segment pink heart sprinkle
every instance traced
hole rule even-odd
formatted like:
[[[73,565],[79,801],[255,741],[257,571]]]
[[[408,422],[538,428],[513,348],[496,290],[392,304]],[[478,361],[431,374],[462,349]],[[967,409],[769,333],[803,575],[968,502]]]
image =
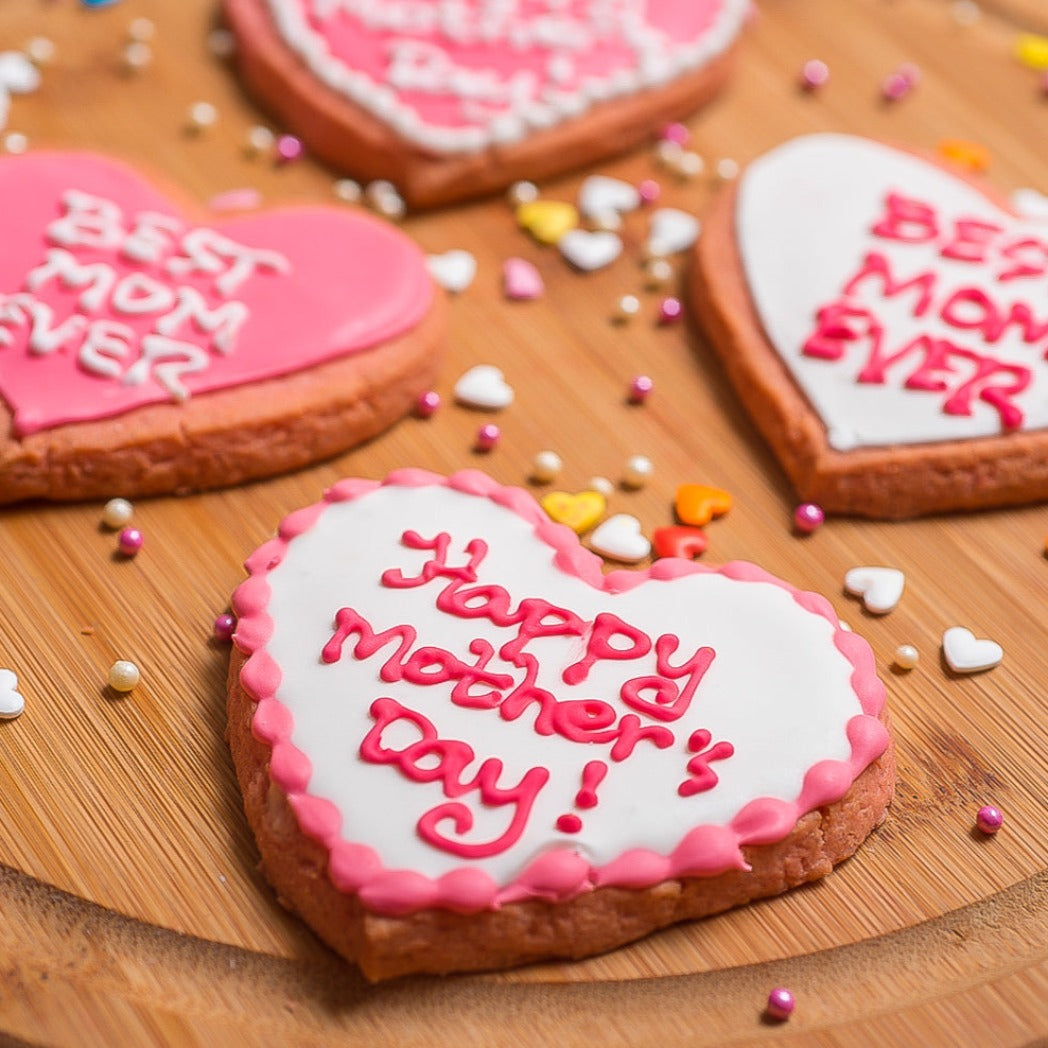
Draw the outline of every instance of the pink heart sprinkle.
[[[512,257],[505,260],[503,267],[504,286],[506,297],[513,300],[528,300],[536,298],[542,295],[544,291],[544,283],[538,270],[530,261],[517,257]]]

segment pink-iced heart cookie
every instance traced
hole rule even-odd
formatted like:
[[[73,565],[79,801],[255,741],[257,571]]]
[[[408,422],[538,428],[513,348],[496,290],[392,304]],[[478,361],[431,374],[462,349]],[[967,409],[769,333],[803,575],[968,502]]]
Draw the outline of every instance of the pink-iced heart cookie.
[[[330,943],[375,979],[411,972],[503,967],[545,957],[579,957],[609,949],[672,922],[708,913],[821,876],[857,847],[885,815],[894,774],[881,685],[866,641],[842,628],[829,602],[740,561],[716,570],[676,557],[657,560],[649,569],[610,572],[523,489],[503,487],[474,470],[446,477],[405,469],[380,482],[347,478],[319,503],[295,512],[247,562],[248,577],[233,596],[238,621],[229,678],[230,743],[248,814],[268,877],[279,893]]]
[[[877,142],[844,135],[822,134],[791,140],[755,161],[710,213],[697,248],[693,291],[698,312],[741,397],[801,496],[831,511],[892,519],[938,511],[1023,503],[1048,497],[1048,224],[1019,216],[956,170]]]
[[[5,422],[0,447],[0,503],[29,498],[63,499],[190,490],[228,484],[297,467],[344,450],[404,415],[433,378],[444,337],[443,308],[420,249],[394,227],[358,212],[322,207],[276,209],[219,221],[204,221],[126,166],[93,153],[43,153],[0,158],[0,198],[8,203],[0,220],[0,404]]]
[[[688,115],[720,89],[727,78],[734,48],[750,9],[750,0],[614,0],[526,0],[510,4],[479,0],[224,0],[225,13],[238,40],[237,59],[241,79],[258,101],[299,134],[317,157],[360,178],[393,180],[411,205],[432,206],[492,191],[519,179],[540,179],[634,147],[665,122]]]

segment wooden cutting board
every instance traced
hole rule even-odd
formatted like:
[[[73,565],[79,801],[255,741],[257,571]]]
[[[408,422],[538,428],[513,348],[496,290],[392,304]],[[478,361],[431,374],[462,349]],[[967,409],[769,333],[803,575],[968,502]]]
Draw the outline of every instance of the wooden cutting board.
[[[135,512],[147,544],[135,559],[120,560],[98,504],[13,507],[0,512],[0,664],[17,672],[27,711],[0,728],[0,1031],[19,1041],[60,1045],[267,1043],[745,1045],[1032,1044],[1048,1036],[1048,568],[1046,507],[891,524],[835,520],[804,540],[790,533],[793,496],[696,329],[656,321],[661,293],[643,288],[645,215],[628,216],[623,256],[609,269],[583,276],[517,230],[507,203],[495,200],[408,219],[403,226],[430,253],[467,248],[479,261],[475,284],[452,300],[453,348],[440,386],[446,406],[429,420],[409,419],[365,447],[294,476],[202,496],[141,501]],[[243,575],[240,563],[287,514],[348,473],[374,477],[408,464],[444,472],[479,465],[504,483],[526,484],[534,454],[551,447],[566,461],[558,486],[579,491],[596,474],[618,481],[629,455],[649,455],[656,473],[641,491],[614,493],[610,508],[638,516],[646,532],[670,522],[676,485],[695,480],[728,488],[736,508],[709,528],[709,562],[751,559],[800,587],[824,592],[872,645],[888,687],[901,764],[891,819],[855,858],[821,884],[654,937],[605,957],[496,975],[412,980],[371,988],[282,910],[258,874],[223,737],[226,650],[211,639],[212,622]],[[977,22],[963,26],[949,0],[764,0],[727,95],[689,124],[709,172],[724,157],[743,163],[791,135],[820,129],[859,132],[929,151],[944,137],[977,140],[992,152],[990,179],[1002,193],[1029,185],[1048,192],[1048,104],[1039,77],[1012,56],[1019,32],[1046,29],[1043,0],[988,0]],[[5,0],[0,8],[0,51],[44,35],[56,44],[40,92],[14,99],[8,125],[32,142],[114,152],[173,181],[202,202],[230,188],[257,187],[267,202],[332,199],[333,175],[307,160],[279,167],[245,154],[247,129],[263,120],[207,46],[216,11],[208,0],[126,0],[98,10],[70,1]],[[481,415],[449,404],[453,379],[477,362],[500,365],[518,394],[492,453],[472,450]],[[664,203],[701,214],[717,187],[713,174],[682,181],[660,169],[647,149],[599,169],[621,179],[658,178]],[[889,616],[872,617],[841,589],[848,567],[886,562],[906,571],[906,597]],[[1007,653],[999,667],[975,676],[954,676],[939,656],[942,629],[957,623],[1000,641]],[[541,301],[510,304],[500,293],[500,262],[512,254],[533,260],[547,281]],[[139,16],[153,20],[152,64],[131,76],[121,66],[130,23]],[[879,99],[881,79],[908,60],[923,72],[918,88],[894,105]],[[108,666],[119,657],[138,663],[143,682],[123,698],[105,689]],[[798,1011],[782,1026],[761,1017],[769,988],[792,987]],[[829,62],[831,82],[817,94],[797,90],[799,67],[811,57]],[[184,129],[188,107],[199,99],[218,107],[218,125],[195,136]],[[976,809],[988,802],[1005,811],[1005,827],[991,839],[973,830]],[[643,407],[625,403],[629,380],[642,372],[654,378],[655,392]],[[612,321],[624,293],[639,294],[643,310],[629,325]],[[916,645],[922,658],[909,674],[891,668],[900,643]],[[574,199],[579,175],[542,187],[548,198]]]

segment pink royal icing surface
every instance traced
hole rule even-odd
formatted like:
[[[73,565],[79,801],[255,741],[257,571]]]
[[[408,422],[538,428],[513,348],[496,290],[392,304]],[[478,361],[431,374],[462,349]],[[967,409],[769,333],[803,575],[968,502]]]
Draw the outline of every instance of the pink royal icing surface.
[[[412,329],[428,312],[434,291],[421,250],[395,228],[363,214],[334,208],[296,206],[197,225],[131,168],[95,154],[43,152],[0,158],[0,200],[4,201],[0,261],[0,393],[14,413],[14,433],[20,437],[65,423],[103,419],[151,404],[277,377],[371,347]]]
[[[859,773],[885,750],[888,738],[880,719],[885,695],[867,642],[842,628],[829,602],[740,561],[716,570],[690,561],[664,558],[646,570],[605,573],[569,528],[552,522],[528,493],[471,470],[446,477],[404,469],[379,482],[351,478],[334,486],[321,502],[296,512],[245,563],[250,577],[235,592],[236,646],[247,655],[240,681],[255,704],[252,732],[272,749],[270,775],[286,794],[304,832],[327,846],[331,881],[379,913],[400,914],[431,906],[470,912],[526,898],[566,899],[599,886],[646,887],[676,876],[707,876],[745,867],[741,846],[781,841],[805,812],[841,799]]]
[[[523,137],[530,129],[548,126],[584,112],[595,102],[656,86],[715,58],[733,42],[749,10],[750,0],[512,0],[280,0],[267,0],[277,29],[321,81],[393,126],[405,138],[437,152],[466,151]]]

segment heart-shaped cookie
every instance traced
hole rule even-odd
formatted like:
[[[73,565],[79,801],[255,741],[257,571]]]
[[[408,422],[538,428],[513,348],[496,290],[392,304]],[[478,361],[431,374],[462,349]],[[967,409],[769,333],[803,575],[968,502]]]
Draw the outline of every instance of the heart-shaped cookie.
[[[893,518],[934,511],[1019,503],[1048,497],[1048,311],[1048,231],[1040,221],[1021,219],[963,174],[876,141],[825,133],[793,140],[753,162],[708,217],[697,249],[694,290],[697,310],[742,399],[802,496],[829,511]]]
[[[332,3],[328,0],[224,0],[225,13],[238,40],[236,58],[246,87],[321,158],[360,177],[394,180],[410,204],[428,206],[492,191],[519,179],[542,179],[633,147],[649,137],[652,129],[690,113],[718,90],[728,75],[732,53],[750,8],[750,0],[691,0],[687,3],[609,4],[592,0],[542,0],[508,4],[461,0],[453,4],[396,0]]]
[[[575,957],[620,943],[668,922],[771,892],[819,875],[853,849],[882,816],[891,791],[890,748],[881,716],[884,694],[866,641],[842,628],[829,602],[740,562],[715,570],[679,559],[607,574],[569,529],[553,524],[529,494],[471,470],[448,478],[407,469],[379,482],[350,479],[333,486],[323,502],[294,513],[247,562],[249,576],[233,597],[238,620],[230,679],[230,740],[248,812],[270,880],[325,938],[376,978],[407,971],[487,967],[565,953]],[[680,897],[670,912],[652,902],[666,880]],[[366,912],[389,917],[372,936]]]
[[[0,199],[9,202],[0,221],[0,389],[10,436],[0,443],[0,501],[31,497],[69,498],[204,488],[278,472],[328,456],[372,435],[398,417],[432,381],[443,336],[443,311],[421,250],[393,226],[349,209],[310,207],[280,209],[204,223],[125,165],[91,154],[31,153],[0,159]]]

